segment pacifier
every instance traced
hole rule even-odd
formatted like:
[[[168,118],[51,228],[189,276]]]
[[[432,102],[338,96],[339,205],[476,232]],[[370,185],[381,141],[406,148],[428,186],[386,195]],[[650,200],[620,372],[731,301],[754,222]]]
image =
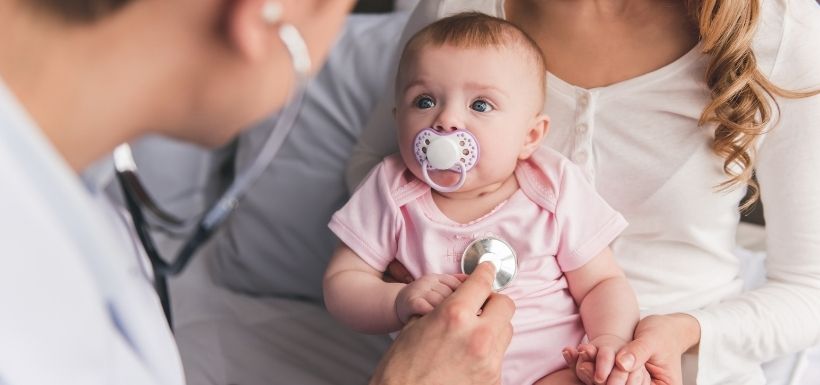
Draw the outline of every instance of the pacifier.
[[[468,131],[461,129],[446,133],[441,133],[431,128],[426,128],[417,134],[414,143],[414,151],[417,161],[421,165],[422,173],[426,183],[439,192],[454,192],[461,188],[466,180],[466,173],[476,165],[479,157],[479,147],[477,139]],[[428,174],[428,170],[447,170],[460,173],[459,179],[453,186],[442,186],[432,181]]]

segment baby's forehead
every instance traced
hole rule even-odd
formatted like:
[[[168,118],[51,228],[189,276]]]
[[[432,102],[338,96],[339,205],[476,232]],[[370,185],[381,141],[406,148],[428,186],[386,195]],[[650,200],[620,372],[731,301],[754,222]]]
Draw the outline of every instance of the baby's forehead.
[[[446,60],[475,60],[475,58],[465,58],[463,54],[480,54],[480,61],[497,63],[506,61],[505,71],[511,72],[520,71],[525,71],[529,76],[536,77],[541,69],[538,62],[527,51],[526,47],[516,44],[502,45],[504,46],[488,45],[483,46],[469,45],[439,44],[429,42],[425,44],[420,44],[406,51],[399,64],[399,79],[403,72],[412,72],[421,65],[428,65]],[[464,71],[471,71],[471,62],[466,62],[463,67]]]
[[[543,83],[535,81],[540,77],[544,77],[544,73],[538,62],[528,51],[527,47],[521,44],[497,45],[485,45],[481,46],[471,45],[439,44],[429,42],[425,44],[418,44],[409,48],[402,56],[396,80],[397,87],[415,81],[414,77],[419,75],[418,70],[421,65],[435,68],[437,63],[444,60],[476,60],[481,62],[477,64],[498,63],[495,67],[503,67],[503,72],[507,74],[519,74],[533,79],[533,83]],[[475,62],[458,63],[464,73],[470,73]],[[481,54],[478,58],[474,57],[459,57],[458,53],[468,53],[468,52]]]

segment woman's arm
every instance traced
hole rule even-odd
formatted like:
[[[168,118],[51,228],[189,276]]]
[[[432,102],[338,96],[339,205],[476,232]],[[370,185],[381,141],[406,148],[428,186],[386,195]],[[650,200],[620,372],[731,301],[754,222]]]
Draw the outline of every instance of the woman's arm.
[[[820,94],[806,98],[777,98],[778,107],[772,108],[776,116],[759,150],[756,173],[760,186],[766,224],[767,257],[765,261],[766,283],[761,287],[706,309],[692,313],[700,323],[701,333],[698,381],[710,378],[710,370],[716,362],[732,363],[719,357],[736,357],[738,364],[745,362],[758,363],[820,343],[820,260]],[[773,83],[789,90],[820,90],[820,72],[817,66],[820,61],[820,9],[812,2],[789,1],[785,19],[785,33],[770,78]]]
[[[642,320],[636,332],[636,344],[618,354],[620,358],[630,352],[640,364],[649,357],[657,358],[666,351],[683,352],[690,346],[698,349],[697,383],[746,383],[742,377],[729,379],[718,376],[722,367],[744,368],[753,379],[762,375],[756,369],[761,362],[820,343],[820,256],[820,94],[806,98],[789,99],[777,97],[778,107],[772,107],[776,116],[758,151],[756,173],[760,186],[766,224],[767,257],[765,261],[766,281],[763,286],[703,309],[684,314],[648,317]],[[820,58],[820,10],[814,2],[786,1],[788,10],[784,16],[784,34],[770,78],[773,83],[788,90],[816,90],[820,88],[820,71],[816,68]],[[649,346],[660,339],[671,341],[665,346]]]
[[[399,292],[406,284],[398,283],[387,283],[382,280],[382,273],[374,269],[360,258],[357,254],[342,242],[334,252],[324,277],[323,287],[325,304],[329,312],[338,320],[355,330],[366,333],[381,334],[399,330],[402,326],[395,309],[396,298]]]
[[[391,74],[381,98],[373,111],[354,148],[346,170],[346,183],[349,191],[354,191],[372,168],[387,155],[397,152],[396,133],[396,127],[393,112],[395,106],[394,87],[394,81],[398,66],[399,56],[397,55],[389,61],[391,70],[387,73]],[[411,36],[425,26],[438,19],[439,9],[446,0],[426,0],[419,3],[408,20],[399,43],[399,54]]]

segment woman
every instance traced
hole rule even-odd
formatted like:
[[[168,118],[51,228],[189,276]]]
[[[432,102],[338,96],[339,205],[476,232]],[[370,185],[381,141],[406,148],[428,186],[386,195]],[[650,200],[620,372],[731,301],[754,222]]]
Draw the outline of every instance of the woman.
[[[816,321],[820,308],[820,183],[815,176],[820,162],[815,150],[820,147],[820,70],[820,10],[813,0],[695,0],[545,1],[523,0],[439,0],[421,2],[407,24],[405,36],[448,14],[473,10],[508,19],[529,33],[543,51],[549,73],[545,111],[553,119],[547,144],[563,153],[582,168],[604,198],[627,218],[631,225],[612,246],[638,296],[645,317],[636,330],[634,341],[616,355],[629,383],[646,383],[643,364],[657,383],[762,384],[765,380],[759,363],[820,342],[820,326]],[[732,253],[740,203],[747,184],[756,192],[751,176],[754,168],[760,184],[767,222],[767,284],[742,294],[738,259]],[[385,97],[367,126],[348,169],[348,186],[356,186],[370,167],[387,154],[396,152],[390,97]],[[589,384],[599,377],[584,355],[576,367],[580,379]],[[574,363],[578,353],[570,348],[566,359]],[[615,384],[628,381],[623,372]]]
[[[0,178],[0,244],[3,248],[0,265],[0,384],[180,384],[184,382],[179,356],[146,270],[122,222],[103,206],[97,187],[83,185],[77,174],[120,144],[148,134],[159,134],[203,145],[220,145],[248,125],[283,106],[293,81],[292,60],[277,34],[283,24],[293,25],[301,32],[313,63],[321,63],[352,1],[273,0],[1,0],[0,5]],[[509,339],[512,306],[508,300],[491,294],[492,269],[486,265],[464,290],[438,314],[410,325],[408,336],[425,335],[424,339],[405,338],[384,360],[374,383],[401,377],[411,383],[431,373],[441,377],[460,375],[470,365],[475,376],[493,376]],[[440,353],[465,357],[464,362],[443,366],[432,360]],[[481,347],[472,342],[477,332],[494,337]],[[488,297],[482,317],[474,316]],[[451,334],[453,324],[465,329]],[[449,349],[437,348],[442,339]]]

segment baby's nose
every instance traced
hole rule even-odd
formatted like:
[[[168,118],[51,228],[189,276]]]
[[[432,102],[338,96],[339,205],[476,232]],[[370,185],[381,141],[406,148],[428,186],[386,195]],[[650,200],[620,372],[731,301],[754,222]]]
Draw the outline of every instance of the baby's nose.
[[[433,126],[436,131],[443,132],[451,132],[457,130],[463,126],[463,124],[456,117],[451,114],[445,112],[440,115]]]
[[[455,125],[445,124],[439,124],[437,123],[434,127],[437,131],[442,132],[450,132],[455,131],[459,128]]]

